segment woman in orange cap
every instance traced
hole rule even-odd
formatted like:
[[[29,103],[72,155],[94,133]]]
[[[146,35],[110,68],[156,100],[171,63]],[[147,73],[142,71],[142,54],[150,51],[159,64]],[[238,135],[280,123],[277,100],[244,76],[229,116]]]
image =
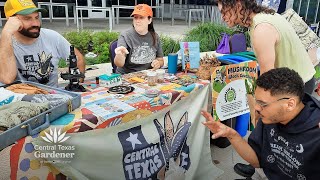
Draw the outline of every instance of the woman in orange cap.
[[[118,39],[118,43],[115,52],[116,55],[114,61],[117,68],[117,73],[124,74],[153,68],[154,69],[159,69],[163,64],[163,53],[159,36],[155,31],[153,25],[152,19],[153,15],[152,8],[144,3],[136,5],[132,14],[133,18],[133,27],[121,33]]]

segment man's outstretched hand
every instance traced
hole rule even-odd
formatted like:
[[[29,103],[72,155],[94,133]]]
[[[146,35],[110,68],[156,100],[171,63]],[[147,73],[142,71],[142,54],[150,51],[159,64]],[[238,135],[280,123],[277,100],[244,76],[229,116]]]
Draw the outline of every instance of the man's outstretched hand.
[[[227,137],[227,138],[231,136],[236,131],[231,128],[225,125],[219,121],[215,121],[211,115],[211,114],[204,110],[202,110],[201,113],[206,119],[206,121],[201,123],[203,124],[210,129],[211,132],[213,133],[212,138],[213,139],[215,139],[221,137]]]

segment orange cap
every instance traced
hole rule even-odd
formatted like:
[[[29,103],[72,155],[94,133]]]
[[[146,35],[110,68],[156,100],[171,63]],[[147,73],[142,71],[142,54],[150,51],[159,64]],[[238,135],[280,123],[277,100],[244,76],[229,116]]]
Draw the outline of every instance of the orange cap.
[[[134,7],[134,11],[132,12],[131,16],[135,15],[148,16],[153,17],[153,13],[152,9],[149,5],[145,4],[139,4]]]

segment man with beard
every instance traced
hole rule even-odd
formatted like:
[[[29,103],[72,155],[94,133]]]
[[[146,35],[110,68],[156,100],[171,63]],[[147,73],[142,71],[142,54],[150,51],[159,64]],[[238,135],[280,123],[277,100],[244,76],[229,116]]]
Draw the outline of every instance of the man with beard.
[[[260,114],[260,118],[255,129],[251,133],[247,142],[233,129],[217,121],[214,121],[211,115],[207,111],[202,111],[202,115],[207,119],[203,124],[208,127],[213,134],[212,138],[227,137],[240,156],[256,168],[261,167],[266,175],[268,179],[319,179],[320,175],[319,166],[320,168],[320,158],[319,154],[320,150],[320,102],[308,94],[304,92],[304,82],[297,72],[288,68],[284,67],[282,68],[272,69],[262,74],[256,81],[257,87],[255,91],[255,110]]]
[[[31,81],[55,87],[58,87],[58,63],[60,59],[67,59],[70,53],[70,43],[62,36],[58,33],[52,30],[41,28],[39,13],[45,11],[45,9],[39,8],[36,7],[32,0],[7,0],[4,5],[4,9],[7,21],[1,33],[0,44],[0,83],[9,84],[16,80]],[[80,52],[75,48],[75,53],[78,59],[77,64],[80,72],[84,73],[85,69],[85,64],[84,59]]]

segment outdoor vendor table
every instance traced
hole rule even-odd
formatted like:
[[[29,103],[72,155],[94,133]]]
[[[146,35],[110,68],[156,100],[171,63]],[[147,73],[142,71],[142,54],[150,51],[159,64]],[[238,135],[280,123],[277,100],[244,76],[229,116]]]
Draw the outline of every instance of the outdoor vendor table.
[[[91,91],[82,94],[82,106],[74,111],[54,121],[48,129],[36,135],[23,138],[14,144],[0,151],[0,179],[58,179],[61,173],[73,179],[149,179],[164,179],[162,177],[177,174],[184,179],[214,179],[223,173],[212,164],[209,140],[209,131],[200,123],[204,120],[199,111],[208,108],[208,97],[211,97],[209,81],[198,81],[194,83],[187,83],[183,86],[169,81],[151,87],[145,82],[130,84],[136,89],[128,94],[112,94],[107,92],[108,88],[99,86],[93,81],[85,81],[85,87]],[[74,157],[65,162],[63,158],[58,160],[49,158],[45,159],[34,157],[39,155],[39,147],[47,152],[66,153]],[[58,135],[58,144],[47,143],[40,137],[46,137],[45,132],[53,134],[59,130],[67,133],[64,137],[60,131]],[[145,96],[145,89],[154,88],[160,91],[159,95],[153,98]],[[113,110],[114,114],[104,116],[96,112],[102,109]],[[192,73],[188,75],[181,73],[181,77],[189,79],[195,77]],[[102,99],[102,103],[91,104]],[[55,145],[56,149],[49,148]],[[62,150],[58,147],[66,147]],[[129,106],[135,110],[128,109]]]

